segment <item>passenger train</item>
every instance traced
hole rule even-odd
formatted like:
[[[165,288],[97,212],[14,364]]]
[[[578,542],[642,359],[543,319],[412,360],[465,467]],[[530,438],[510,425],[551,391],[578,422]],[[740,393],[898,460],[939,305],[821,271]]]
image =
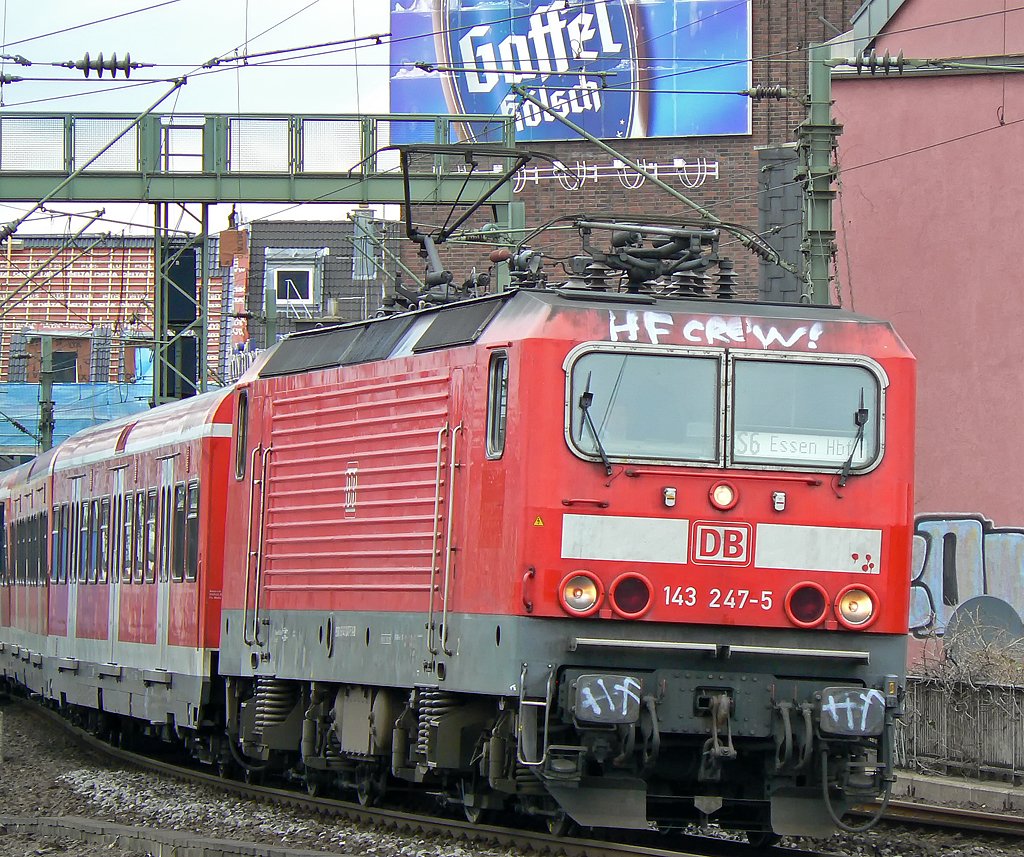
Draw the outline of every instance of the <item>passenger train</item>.
[[[542,281],[528,265],[514,288],[290,336],[266,351],[236,384],[86,431],[0,478],[3,585],[0,589],[0,669],[7,682],[125,742],[147,735],[173,742],[225,772],[296,779],[311,790],[350,789],[366,803],[413,784],[478,821],[496,810],[531,815],[551,827],[667,828],[706,818],[765,842],[781,834],[829,835],[851,806],[887,793],[893,779],[893,736],[903,694],[913,520],[915,360],[888,324],[832,307],[744,302],[688,274],[620,285],[613,252],[556,285]],[[660,229],[654,240],[688,246],[692,233]]]

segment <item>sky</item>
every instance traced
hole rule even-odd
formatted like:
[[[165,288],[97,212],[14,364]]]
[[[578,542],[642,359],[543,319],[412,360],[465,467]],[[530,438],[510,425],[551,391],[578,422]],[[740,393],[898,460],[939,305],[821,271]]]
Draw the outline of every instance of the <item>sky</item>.
[[[88,0],[0,0],[1,74],[20,76],[25,80],[0,85],[0,109],[5,113],[21,111],[64,113],[108,112],[138,115],[171,89],[169,81],[185,75],[187,83],[157,107],[157,113],[330,113],[387,112],[388,48],[368,41],[295,51],[289,49],[388,33],[388,0]],[[127,81],[120,71],[114,79],[54,65],[81,60],[87,51],[91,57],[130,54],[132,62],[153,63],[155,67],[135,69]],[[337,215],[337,207],[305,206],[287,213],[291,219],[327,219]],[[35,217],[18,232],[61,232],[66,224]],[[113,210],[118,218],[153,223],[149,205]],[[254,206],[242,211],[243,218],[267,216],[275,209]],[[12,221],[25,206],[0,208],[0,222]],[[222,228],[227,213],[217,206],[212,215],[212,228]],[[11,57],[23,57],[33,64],[25,67]],[[201,68],[212,59],[222,60],[212,68]],[[121,225],[106,226],[119,233]],[[69,205],[51,206],[70,211]],[[231,61],[245,55],[248,61]]]

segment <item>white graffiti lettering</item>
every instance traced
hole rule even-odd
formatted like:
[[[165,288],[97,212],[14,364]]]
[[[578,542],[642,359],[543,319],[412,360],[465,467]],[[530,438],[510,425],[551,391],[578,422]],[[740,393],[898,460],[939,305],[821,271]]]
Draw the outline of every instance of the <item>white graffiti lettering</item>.
[[[602,712],[601,705],[594,696],[590,687],[583,687],[581,691],[581,703],[584,707],[593,711],[595,715],[600,716]]]
[[[630,699],[639,705],[640,701],[639,691],[641,687],[638,681],[630,677],[625,677],[622,683],[614,685],[614,690],[621,695],[622,701],[621,714],[624,716],[628,714]]]
[[[856,729],[862,733],[866,730],[873,703],[878,703],[883,709],[885,705],[885,698],[877,689],[870,689],[860,693],[850,692],[845,694],[843,699],[837,701],[833,695],[829,695],[828,701],[822,704],[822,710],[832,717],[833,722],[839,724],[841,714],[845,714],[846,725],[847,731],[852,732]]]
[[[622,314],[609,310],[609,337],[611,341],[639,342],[642,333],[650,344],[693,344],[709,346],[743,346],[767,350],[773,346],[787,349],[802,347],[814,351],[824,331],[822,324],[802,325],[785,329],[737,316],[714,316],[702,319],[683,319],[668,313],[657,311],[640,312],[629,310]]]

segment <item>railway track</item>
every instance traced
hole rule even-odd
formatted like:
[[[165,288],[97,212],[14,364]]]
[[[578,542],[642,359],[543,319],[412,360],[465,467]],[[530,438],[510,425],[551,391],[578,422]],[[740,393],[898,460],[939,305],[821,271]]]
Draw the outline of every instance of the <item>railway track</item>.
[[[1024,817],[999,814],[962,808],[904,801],[890,801],[883,818],[885,822],[944,828],[950,830],[969,830],[994,835],[1002,835],[1024,838]],[[866,817],[873,814],[869,808],[859,808],[851,814]]]
[[[568,857],[623,857],[628,854],[650,857],[730,857],[766,853],[781,857],[824,857],[834,853],[826,842],[823,851],[778,846],[760,852],[744,841],[679,833],[642,835],[627,841],[555,836],[535,830],[471,823],[463,820],[392,809],[362,807],[356,803],[227,779],[207,772],[113,747],[86,731],[72,725],[55,712],[34,706],[88,747],[123,764],[179,780],[204,785],[229,794],[314,815],[347,819],[363,826],[415,836],[429,836],[541,854],[564,854]],[[289,855],[293,857],[321,852],[210,839],[189,833],[148,828],[124,828],[86,818],[32,819],[0,816],[0,823],[8,831],[77,837],[101,845],[131,843],[131,848],[160,854],[170,848],[182,853],[185,844],[191,857],[230,857],[244,854]],[[1018,837],[1024,836],[1024,819],[970,810],[904,802],[891,802],[884,820],[900,824],[921,825]],[[871,809],[865,806],[861,814],[867,816]]]

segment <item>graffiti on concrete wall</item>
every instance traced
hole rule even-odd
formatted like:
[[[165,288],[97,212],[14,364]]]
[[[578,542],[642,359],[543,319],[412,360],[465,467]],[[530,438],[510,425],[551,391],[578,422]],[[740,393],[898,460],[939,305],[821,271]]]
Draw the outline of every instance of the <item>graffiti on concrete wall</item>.
[[[996,528],[990,520],[975,514],[947,515],[917,517],[911,572],[910,628],[915,635],[942,634],[958,605],[984,594],[1004,601],[1024,617],[1024,528]]]

